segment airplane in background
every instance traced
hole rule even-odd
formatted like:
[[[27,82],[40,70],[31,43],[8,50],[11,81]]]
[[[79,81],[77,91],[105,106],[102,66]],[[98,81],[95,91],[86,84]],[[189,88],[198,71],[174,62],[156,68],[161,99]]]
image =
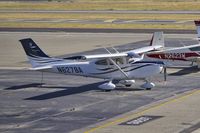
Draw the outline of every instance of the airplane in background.
[[[196,26],[197,36],[197,40],[199,40],[200,42],[200,20],[194,20],[195,26]]]
[[[164,44],[164,39],[161,32],[155,32],[152,38],[150,45],[145,47],[133,50],[119,53],[116,49],[116,53],[112,53],[107,50],[108,54],[86,55],[77,56],[66,58],[54,58],[50,57],[43,52],[36,44],[31,38],[22,39],[18,41],[20,41],[24,49],[28,59],[32,66],[31,70],[46,72],[61,73],[59,74],[72,75],[90,77],[105,79],[107,80],[107,82],[98,86],[100,89],[107,90],[113,90],[117,86],[112,82],[115,80],[124,85],[128,87],[135,83],[135,79],[141,79],[146,81],[141,87],[145,88],[145,89],[149,90],[155,86],[155,84],[147,80],[147,78],[155,75],[160,73],[163,69],[163,62],[155,61],[143,61],[143,53],[156,50],[162,48]]]
[[[193,65],[193,62],[197,63],[198,68],[200,68],[200,43],[196,44],[187,46],[179,47],[171,47],[169,48],[165,47],[161,50],[155,51],[152,53],[150,52],[146,54],[148,57],[153,58],[168,60],[173,60],[173,61],[175,60],[188,61],[192,62]],[[197,34],[199,40],[200,38],[200,20],[196,20],[194,21],[197,28]]]

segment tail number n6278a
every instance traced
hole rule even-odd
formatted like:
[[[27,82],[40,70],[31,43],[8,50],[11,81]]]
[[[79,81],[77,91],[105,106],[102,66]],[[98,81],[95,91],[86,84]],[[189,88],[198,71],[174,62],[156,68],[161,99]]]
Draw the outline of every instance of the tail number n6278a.
[[[82,69],[79,67],[57,67],[57,70],[61,73],[71,74],[75,73],[79,74],[77,73],[83,73]]]

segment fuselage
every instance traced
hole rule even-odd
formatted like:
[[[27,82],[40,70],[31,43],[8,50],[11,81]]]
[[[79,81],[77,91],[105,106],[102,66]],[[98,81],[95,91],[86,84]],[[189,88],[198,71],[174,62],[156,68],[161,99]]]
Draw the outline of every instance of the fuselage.
[[[161,59],[174,60],[191,61],[195,61],[195,59],[200,57],[200,44],[195,45],[187,46],[175,48],[167,48],[163,50],[156,52],[152,53],[148,53],[147,55],[148,57]]]
[[[95,64],[95,61],[82,61],[80,62],[74,62],[68,63],[56,64],[52,66],[52,69],[49,69],[48,72],[52,72],[57,73],[68,75],[73,75],[82,76],[99,78],[104,79],[116,79],[120,80],[127,79],[127,77],[114,65],[99,65]],[[122,70],[127,74],[129,80],[130,79],[143,79],[154,75],[160,73],[161,70],[163,65],[162,62],[153,62],[139,61],[139,62],[124,64],[119,65]]]

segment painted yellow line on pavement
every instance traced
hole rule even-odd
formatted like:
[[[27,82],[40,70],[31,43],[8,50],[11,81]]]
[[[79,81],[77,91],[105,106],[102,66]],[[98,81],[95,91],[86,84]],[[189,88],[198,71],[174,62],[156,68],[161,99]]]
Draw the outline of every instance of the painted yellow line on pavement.
[[[134,117],[138,117],[138,116],[143,114],[154,109],[158,108],[167,104],[173,103],[177,101],[180,101],[197,93],[200,93],[200,90],[194,90],[189,93],[186,93],[186,94],[179,97],[173,98],[175,99],[169,99],[171,100],[167,101],[161,103],[148,108],[141,111],[137,113],[135,113],[131,115],[126,116],[115,120],[104,124],[93,128],[88,130],[88,131],[83,132],[86,133],[90,133],[103,128],[119,123],[120,123],[126,120],[127,119],[133,118]]]

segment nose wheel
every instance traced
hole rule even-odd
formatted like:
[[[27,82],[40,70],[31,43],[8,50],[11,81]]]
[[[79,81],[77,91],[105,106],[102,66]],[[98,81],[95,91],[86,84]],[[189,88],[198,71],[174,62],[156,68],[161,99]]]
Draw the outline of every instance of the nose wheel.
[[[124,85],[127,87],[131,87],[131,85]]]
[[[146,88],[146,90],[151,90],[153,88]]]

